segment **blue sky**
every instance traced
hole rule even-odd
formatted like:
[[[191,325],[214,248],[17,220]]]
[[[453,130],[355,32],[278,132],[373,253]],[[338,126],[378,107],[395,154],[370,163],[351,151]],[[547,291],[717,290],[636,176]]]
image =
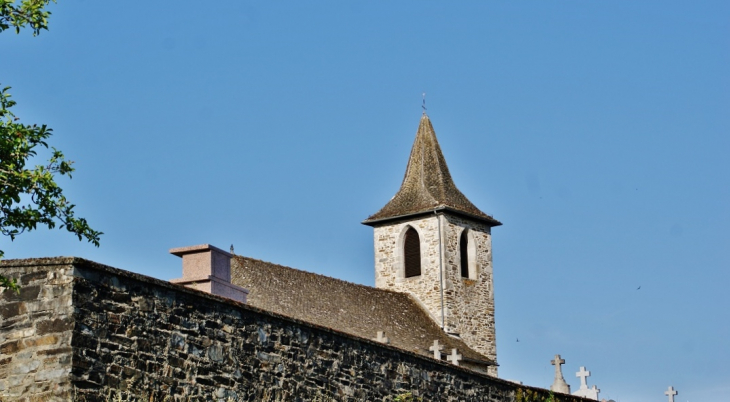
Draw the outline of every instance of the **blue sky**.
[[[677,401],[718,401],[730,394],[730,272],[730,157],[730,3],[659,1],[387,2],[174,2],[102,2],[61,0],[53,7],[49,33],[0,34],[0,84],[12,86],[16,114],[26,123],[46,123],[55,130],[51,142],[77,164],[74,179],[61,183],[80,214],[105,234],[98,249],[58,230],[26,233],[14,242],[0,238],[8,258],[73,255],[167,280],[181,275],[181,261],[166,250],[206,242],[226,249],[233,243],[237,253],[372,286],[373,282],[372,229],[359,223],[386,203],[399,187],[421,112],[421,94],[426,91],[428,111],[457,186],[476,205],[505,224],[493,230],[499,376],[546,388],[553,382],[552,357],[558,352],[566,359],[565,377],[575,390],[580,382],[573,374],[586,365],[603,397],[623,401],[662,401],[669,384],[679,390]]]

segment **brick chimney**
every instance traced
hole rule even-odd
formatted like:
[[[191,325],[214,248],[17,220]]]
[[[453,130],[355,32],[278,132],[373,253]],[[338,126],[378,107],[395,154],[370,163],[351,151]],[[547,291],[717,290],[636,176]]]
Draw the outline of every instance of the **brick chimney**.
[[[236,301],[245,303],[249,291],[231,283],[230,260],[233,255],[209,244],[170,249],[171,254],[181,257],[183,261],[183,278],[170,280],[170,282],[223,297],[232,299]]]

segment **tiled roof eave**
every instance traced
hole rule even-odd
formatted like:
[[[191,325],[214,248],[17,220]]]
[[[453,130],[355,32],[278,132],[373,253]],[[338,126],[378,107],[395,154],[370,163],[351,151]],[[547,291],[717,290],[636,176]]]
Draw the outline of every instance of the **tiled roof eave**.
[[[374,218],[369,218],[361,222],[362,224],[370,226],[377,226],[392,221],[435,213],[443,212],[447,212],[458,215],[486,224],[490,227],[500,226],[502,223],[488,215],[482,216],[469,213],[449,206],[442,205],[437,207],[410,213],[399,215],[389,216]]]
[[[495,361],[487,359],[478,359],[467,357],[463,357],[461,361],[471,363],[483,366],[492,366],[499,367],[500,365]],[[425,356],[432,357],[434,352],[424,349],[419,349],[419,354]],[[443,362],[443,360],[433,359],[435,360]]]
[[[465,357],[461,359],[464,360],[462,361],[489,366],[493,366],[498,367],[499,365],[496,361],[486,360],[479,360]]]

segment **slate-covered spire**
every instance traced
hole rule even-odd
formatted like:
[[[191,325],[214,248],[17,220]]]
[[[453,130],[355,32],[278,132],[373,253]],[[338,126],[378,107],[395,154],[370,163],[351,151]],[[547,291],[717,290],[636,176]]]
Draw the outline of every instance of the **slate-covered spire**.
[[[367,219],[362,223],[371,226],[381,222],[407,216],[424,214],[436,211],[447,211],[466,216],[493,226],[501,225],[501,223],[478,209],[457,189],[451,177],[445,160],[439,145],[429,117],[424,113],[421,119],[400,190],[396,194],[382,209]]]

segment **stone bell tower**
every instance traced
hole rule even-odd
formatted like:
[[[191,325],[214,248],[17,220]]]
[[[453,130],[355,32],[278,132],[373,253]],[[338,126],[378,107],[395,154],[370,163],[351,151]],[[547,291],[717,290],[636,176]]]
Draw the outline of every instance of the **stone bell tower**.
[[[374,228],[375,269],[375,286],[379,288],[408,293],[416,299],[438,325],[449,334],[460,337],[465,343],[491,360],[496,362],[496,349],[491,239],[491,228],[502,224],[478,209],[458,190],[452,179],[429,118],[425,113],[421,119],[401,187],[394,197],[379,211],[362,222]],[[497,375],[495,366],[490,374]]]

